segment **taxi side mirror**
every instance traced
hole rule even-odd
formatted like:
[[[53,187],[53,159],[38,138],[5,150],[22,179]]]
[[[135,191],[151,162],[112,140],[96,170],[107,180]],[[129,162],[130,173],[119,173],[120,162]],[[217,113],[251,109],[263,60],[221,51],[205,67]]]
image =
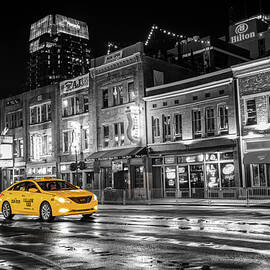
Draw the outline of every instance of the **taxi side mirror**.
[[[36,188],[31,188],[30,187],[29,192],[35,193],[38,192],[38,189]]]

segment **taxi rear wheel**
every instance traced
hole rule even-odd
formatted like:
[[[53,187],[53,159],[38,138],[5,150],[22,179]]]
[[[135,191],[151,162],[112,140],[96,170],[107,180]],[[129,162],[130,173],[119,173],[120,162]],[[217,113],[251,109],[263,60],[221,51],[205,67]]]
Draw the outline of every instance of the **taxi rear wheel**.
[[[2,206],[2,212],[5,219],[12,219],[14,215],[15,214],[12,214],[11,208],[9,202],[5,201]]]
[[[45,201],[45,202],[42,203],[40,209],[40,217],[42,220],[43,221],[53,221],[54,217],[53,215],[52,217],[52,211],[51,207],[49,203]]]

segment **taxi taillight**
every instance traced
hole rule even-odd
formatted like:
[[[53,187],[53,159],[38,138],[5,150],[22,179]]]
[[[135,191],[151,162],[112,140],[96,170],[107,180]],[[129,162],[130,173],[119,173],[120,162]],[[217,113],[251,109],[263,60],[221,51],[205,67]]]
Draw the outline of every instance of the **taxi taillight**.
[[[1,193],[0,193],[0,198],[5,194]]]

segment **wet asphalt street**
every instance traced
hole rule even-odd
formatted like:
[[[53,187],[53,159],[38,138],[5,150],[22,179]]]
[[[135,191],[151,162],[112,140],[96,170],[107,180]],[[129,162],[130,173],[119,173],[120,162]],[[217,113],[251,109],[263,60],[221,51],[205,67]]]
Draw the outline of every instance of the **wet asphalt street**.
[[[39,221],[38,217],[30,216],[15,216],[12,221],[5,221],[0,214],[0,269],[132,269],[234,269],[270,269],[270,209],[236,208],[209,206],[115,206],[105,205],[100,207],[99,213],[87,220],[83,220],[78,216],[56,218],[53,223],[46,223]]]

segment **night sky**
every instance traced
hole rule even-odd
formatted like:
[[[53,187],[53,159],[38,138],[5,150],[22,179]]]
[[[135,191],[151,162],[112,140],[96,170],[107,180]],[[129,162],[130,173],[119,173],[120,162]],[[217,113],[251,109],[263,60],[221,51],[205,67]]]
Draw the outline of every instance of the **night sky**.
[[[93,56],[95,57],[106,54],[108,41],[120,43],[124,47],[140,41],[145,41],[152,25],[155,24],[162,28],[179,34],[183,34],[189,36],[199,35],[201,37],[208,35],[219,37],[227,34],[229,22],[228,9],[232,1],[234,4],[234,18],[239,19],[259,13],[260,8],[266,14],[270,14],[270,0],[243,0],[225,1],[227,0],[199,1],[190,0],[184,1],[156,1],[152,3],[148,1],[126,1],[122,3],[115,1],[107,2],[101,0],[99,5],[92,1],[88,0],[83,3],[79,1],[65,2],[61,1],[61,3],[42,1],[31,2],[28,4],[16,4],[12,1],[9,5],[2,9],[0,21],[1,21],[1,68],[0,77],[1,89],[0,96],[5,97],[10,96],[23,91],[23,87],[26,76],[26,70],[28,54],[28,42],[30,26],[32,23],[50,14],[59,14],[83,21],[87,22],[89,28],[90,44]],[[179,7],[174,3],[179,2]]]

